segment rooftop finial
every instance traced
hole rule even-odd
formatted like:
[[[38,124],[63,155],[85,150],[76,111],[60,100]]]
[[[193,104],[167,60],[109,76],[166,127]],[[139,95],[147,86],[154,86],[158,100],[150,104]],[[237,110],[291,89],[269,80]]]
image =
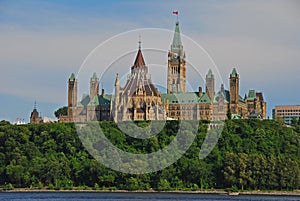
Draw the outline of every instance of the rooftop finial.
[[[139,43],[138,41],[139,45],[139,50],[141,50],[141,34],[139,34]]]
[[[36,109],[36,100],[34,103],[34,109]]]

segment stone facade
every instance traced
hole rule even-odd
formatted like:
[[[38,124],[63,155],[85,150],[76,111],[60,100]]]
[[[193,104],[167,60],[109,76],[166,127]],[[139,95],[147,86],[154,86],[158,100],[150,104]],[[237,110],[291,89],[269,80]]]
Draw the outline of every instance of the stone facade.
[[[171,47],[171,49],[168,54],[168,68],[167,89],[167,93],[185,93],[186,91],[186,68],[185,53],[183,50],[183,46],[181,40],[179,28],[179,22],[177,22],[176,25],[173,40]]]
[[[115,84],[115,94],[113,102],[112,112],[113,118],[115,122],[120,121],[135,120],[133,121],[142,120],[161,120],[165,119],[164,106],[161,100],[161,93],[157,89],[152,82],[150,74],[148,72],[148,68],[145,63],[142,53],[141,48],[139,48],[134,64],[131,68],[131,73],[127,80],[127,82],[124,87],[121,88],[119,78],[117,73]]]
[[[68,116],[60,116],[60,121],[65,122],[108,121],[127,121],[131,120],[135,121],[144,120],[208,120],[212,121],[228,119],[229,114],[231,118],[266,118],[266,103],[261,92],[257,92],[254,90],[249,90],[248,96],[246,95],[243,99],[239,94],[239,86],[240,78],[234,67],[229,77],[229,90],[224,89],[224,85],[222,84],[219,91],[215,92],[215,80],[213,72],[209,70],[206,76],[206,80],[205,92],[200,86],[197,92],[186,92],[186,67],[185,54],[181,40],[179,28],[179,24],[177,21],[170,51],[168,52],[167,81],[167,93],[163,94],[154,86],[142,53],[141,46],[139,47],[134,64],[131,68],[131,72],[124,87],[120,86],[120,81],[117,73],[115,83],[115,93],[111,95],[104,94],[104,88],[99,95],[99,80],[95,73],[93,75],[90,81],[90,94],[83,96],[81,100],[77,103],[77,86],[78,82],[73,73],[68,82]]]

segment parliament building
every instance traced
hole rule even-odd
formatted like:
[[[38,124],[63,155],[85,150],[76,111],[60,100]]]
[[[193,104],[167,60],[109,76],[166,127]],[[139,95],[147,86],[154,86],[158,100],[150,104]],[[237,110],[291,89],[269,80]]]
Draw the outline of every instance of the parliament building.
[[[266,103],[261,92],[257,92],[254,90],[249,90],[248,94],[244,98],[239,95],[239,75],[234,67],[229,77],[229,90],[225,89],[223,83],[220,87],[219,90],[215,91],[215,80],[213,72],[209,70],[206,76],[205,83],[205,91],[199,86],[198,91],[190,92],[186,91],[186,58],[181,39],[179,27],[179,22],[176,22],[174,34],[170,50],[166,56],[168,58],[167,73],[167,93],[161,93],[152,82],[140,45],[125,86],[120,86],[120,82],[118,74],[116,74],[114,89],[114,94],[105,94],[104,89],[99,94],[99,79],[95,72],[90,79],[90,91],[89,95],[84,95],[79,102],[77,97],[78,87],[78,81],[73,72],[68,81],[68,114],[65,116],[60,116],[59,121],[64,122],[110,121],[129,121],[152,120],[209,120],[211,121],[224,120],[228,118],[257,118],[266,119]]]

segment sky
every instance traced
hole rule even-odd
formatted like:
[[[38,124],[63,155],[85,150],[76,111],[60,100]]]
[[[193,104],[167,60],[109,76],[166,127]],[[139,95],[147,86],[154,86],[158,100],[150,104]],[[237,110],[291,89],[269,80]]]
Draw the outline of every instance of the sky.
[[[13,122],[17,118],[24,118],[27,123],[36,100],[37,108],[42,116],[54,117],[53,113],[58,108],[67,104],[67,81],[72,72],[77,74],[79,82],[79,99],[83,93],[89,93],[89,82],[86,76],[91,76],[92,71],[96,72],[98,76],[102,76],[101,83],[107,93],[113,93],[115,71],[128,71],[134,59],[140,34],[146,62],[149,67],[153,79],[163,85],[166,78],[166,61],[160,61],[169,49],[176,20],[176,16],[172,15],[172,11],[179,10],[180,31],[183,35],[183,44],[187,57],[191,59],[190,66],[197,68],[201,76],[212,66],[219,80],[216,86],[216,92],[222,82],[228,89],[228,80],[231,70],[235,66],[240,76],[240,93],[242,97],[250,88],[263,92],[267,105],[267,112],[271,119],[271,110],[275,105],[300,104],[299,82],[300,68],[300,2],[296,0],[266,1],[253,0],[249,1],[233,1],[229,0],[219,1],[205,1],[193,0],[187,1],[167,0],[163,1],[157,0],[151,1],[131,0],[99,1],[93,0],[79,1],[55,0],[51,1],[15,0],[0,0],[0,120],[4,119]],[[194,89],[198,84],[204,86],[203,78],[196,79],[192,69],[188,72],[188,79]],[[105,71],[109,68],[111,72]],[[93,66],[89,69],[88,65]]]

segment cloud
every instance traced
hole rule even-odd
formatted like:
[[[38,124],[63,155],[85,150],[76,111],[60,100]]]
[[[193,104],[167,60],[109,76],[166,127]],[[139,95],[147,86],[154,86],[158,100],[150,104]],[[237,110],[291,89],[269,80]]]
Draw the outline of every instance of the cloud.
[[[82,62],[91,50],[105,40],[116,34],[133,29],[148,27],[174,28],[175,16],[171,16],[171,10],[179,10],[180,26],[182,32],[193,39],[205,48],[215,61],[226,85],[231,68],[236,66],[241,78],[241,91],[245,91],[250,88],[256,88],[265,92],[269,102],[275,102],[278,97],[278,90],[284,91],[288,85],[291,93],[297,91],[297,76],[299,72],[300,54],[300,20],[299,5],[298,1],[191,1],[187,3],[183,1],[156,1],[152,2],[144,1],[98,2],[74,2],[71,6],[68,1],[59,1],[62,3],[55,3],[48,1],[28,1],[20,2],[2,1],[0,8],[0,67],[2,72],[0,78],[0,92],[31,98],[49,102],[66,103],[66,94],[67,80],[70,74],[78,70]],[[80,83],[80,91],[88,91],[88,83]],[[290,100],[299,101],[300,95],[290,94]],[[169,40],[160,47],[168,49],[170,41]],[[197,54],[192,50],[186,50],[187,55]],[[152,39],[161,42],[161,37],[157,36]],[[153,41],[143,41],[145,47]],[[136,49],[136,42],[129,49]],[[129,40],[122,43],[128,45]]]

